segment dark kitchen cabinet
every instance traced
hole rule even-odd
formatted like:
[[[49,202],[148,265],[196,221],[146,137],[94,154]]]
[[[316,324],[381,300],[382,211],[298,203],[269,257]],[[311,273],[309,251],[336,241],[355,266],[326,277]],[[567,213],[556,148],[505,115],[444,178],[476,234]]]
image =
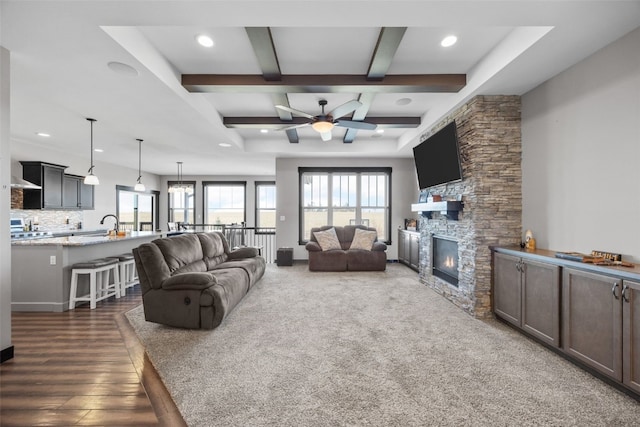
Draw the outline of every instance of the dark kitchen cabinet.
[[[79,209],[86,210],[94,208],[93,190],[93,186],[84,184],[84,177],[80,176],[65,174],[63,180],[64,184],[63,199],[63,207],[69,209]]]
[[[84,210],[94,210],[94,186],[90,185],[84,184],[84,177],[80,181],[80,189],[79,193],[80,197],[80,203],[79,207]]]
[[[494,253],[494,283],[493,296],[494,312],[497,316],[543,341],[555,347],[560,347],[560,266],[529,260],[515,256],[499,253]]]
[[[79,177],[71,175],[64,175],[63,180],[63,208],[79,208],[80,198],[79,193],[80,181]]]
[[[419,258],[420,236],[419,232],[414,232],[400,229],[398,236],[398,261],[406,265],[419,272]]]
[[[65,174],[66,166],[43,162],[29,161],[21,161],[24,179],[40,186],[42,189],[23,189],[23,209],[94,209],[94,186],[85,185],[81,176]]]
[[[21,161],[23,169],[23,178],[42,187],[41,189],[23,189],[23,209],[61,209],[63,206],[63,182],[65,166],[43,162],[25,161]]]

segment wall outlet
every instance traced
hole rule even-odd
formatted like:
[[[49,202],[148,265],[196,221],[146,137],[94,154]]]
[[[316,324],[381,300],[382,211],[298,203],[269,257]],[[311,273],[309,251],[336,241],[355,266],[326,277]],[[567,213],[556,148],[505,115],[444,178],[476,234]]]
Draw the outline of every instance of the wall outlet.
[[[57,256],[53,255],[51,256],[50,257],[50,265],[56,265],[57,261],[56,257]]]
[[[281,217],[280,215],[280,220],[281,222],[285,221],[285,217],[283,214]]]

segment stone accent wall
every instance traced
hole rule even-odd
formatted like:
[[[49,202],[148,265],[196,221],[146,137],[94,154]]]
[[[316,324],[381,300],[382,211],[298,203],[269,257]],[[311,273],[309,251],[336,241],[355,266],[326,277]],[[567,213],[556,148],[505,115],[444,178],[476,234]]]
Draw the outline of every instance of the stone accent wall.
[[[422,282],[473,316],[483,318],[491,317],[491,260],[490,245],[511,245],[520,243],[522,238],[521,147],[521,131],[520,96],[477,96],[462,106],[420,138],[421,142],[453,120],[456,120],[462,164],[463,178],[461,182],[439,185],[429,189],[432,195],[442,195],[444,200],[456,200],[456,196],[461,195],[464,206],[458,221],[450,220],[438,213],[433,213],[433,219],[421,218],[419,222],[421,237],[420,270],[419,277]],[[457,239],[459,255],[459,283],[457,288],[431,274],[432,265],[431,238],[433,234],[449,236]]]
[[[11,209],[22,209],[23,207],[23,189],[11,188]]]

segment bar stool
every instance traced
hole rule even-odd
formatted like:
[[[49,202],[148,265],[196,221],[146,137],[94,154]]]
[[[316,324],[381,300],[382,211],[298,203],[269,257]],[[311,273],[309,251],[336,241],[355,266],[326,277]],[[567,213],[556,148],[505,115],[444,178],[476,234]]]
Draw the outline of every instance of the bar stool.
[[[76,302],[81,301],[90,301],[90,309],[95,309],[98,301],[114,296],[120,299],[120,277],[117,259],[109,258],[101,258],[89,261],[76,263],[71,266],[72,270],[69,303],[70,310],[75,308]],[[77,292],[78,278],[80,274],[89,275],[89,293],[81,296],[77,296]],[[113,275],[113,282],[109,281]]]
[[[135,260],[132,253],[125,253],[115,256],[111,256],[107,258],[117,259],[120,272],[120,295],[124,297],[126,294],[126,289],[133,286],[138,283],[138,278],[137,271],[135,265]]]

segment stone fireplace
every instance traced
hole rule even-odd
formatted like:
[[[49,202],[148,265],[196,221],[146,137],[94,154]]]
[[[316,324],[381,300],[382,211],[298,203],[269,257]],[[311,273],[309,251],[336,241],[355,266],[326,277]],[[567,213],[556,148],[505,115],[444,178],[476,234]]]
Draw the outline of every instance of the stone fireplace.
[[[428,286],[474,317],[482,318],[491,317],[491,258],[490,245],[515,245],[521,242],[522,224],[520,98],[516,96],[477,96],[452,113],[427,133],[421,135],[420,143],[452,120],[456,120],[463,174],[463,181],[432,187],[428,190],[433,195],[441,195],[443,200],[459,200],[460,195],[464,206],[456,221],[442,213],[434,212],[430,218],[421,215],[419,220],[420,242],[420,256],[419,275],[421,282]],[[448,255],[455,260],[457,272],[457,284],[452,283],[438,273],[434,274],[435,263],[440,261],[433,247],[441,244],[434,236],[440,237],[442,241],[456,242],[458,256]]]

